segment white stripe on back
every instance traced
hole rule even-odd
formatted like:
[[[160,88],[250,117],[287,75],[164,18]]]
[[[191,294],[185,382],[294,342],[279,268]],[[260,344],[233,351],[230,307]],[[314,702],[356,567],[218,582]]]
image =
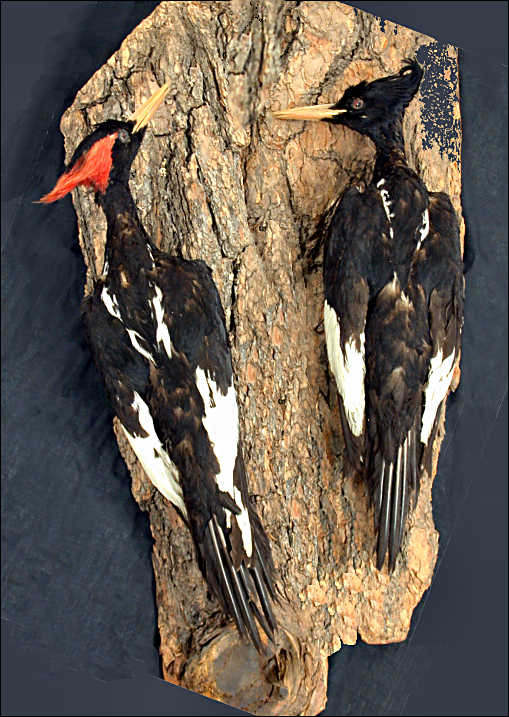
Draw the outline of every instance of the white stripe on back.
[[[391,220],[395,216],[390,210],[392,203],[390,199],[388,190],[381,188],[386,181],[382,178],[377,184],[382,201],[385,213],[389,224],[389,228],[390,238],[393,239],[394,235]]]
[[[162,291],[157,285],[153,284],[155,295],[151,303],[156,324],[156,339],[157,343],[162,343],[167,355],[171,360],[172,354],[172,345],[168,327],[164,319],[164,308],[162,304]]]
[[[121,320],[121,316],[117,300],[115,296],[110,294],[107,287],[104,286],[101,293],[101,299],[110,315]]]
[[[139,340],[142,338],[139,333],[134,330],[126,329],[132,344],[135,349],[146,358],[148,359],[155,365],[154,359],[152,355],[140,345]]]

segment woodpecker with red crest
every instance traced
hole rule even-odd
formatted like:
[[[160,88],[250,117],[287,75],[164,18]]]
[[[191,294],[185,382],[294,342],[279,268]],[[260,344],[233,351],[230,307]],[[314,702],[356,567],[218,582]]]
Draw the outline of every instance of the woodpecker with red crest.
[[[398,74],[349,87],[337,103],[288,109],[273,113],[279,120],[319,120],[348,127],[375,142],[376,158],[372,180],[364,191],[354,186],[346,189],[331,219],[324,256],[324,324],[329,364],[338,389],[341,419],[348,459],[354,470],[368,481],[374,506],[377,541],[377,569],[381,569],[388,551],[389,571],[394,569],[404,535],[411,497],[416,502],[422,469],[430,470],[431,454],[441,405],[446,399],[459,353],[463,311],[464,283],[458,221],[448,195],[429,191],[406,160],[402,124],[405,110],[419,88],[423,72],[417,61],[408,61]]]
[[[52,191],[39,200],[45,204],[61,198],[80,184],[91,187],[108,223],[103,272],[83,304],[83,314],[95,361],[103,377],[110,402],[128,441],[151,482],[175,506],[191,532],[202,574],[227,616],[234,618],[240,634],[251,641],[260,653],[264,650],[258,626],[272,639],[276,625],[271,603],[274,598],[271,554],[268,538],[250,501],[239,433],[239,418],[223,308],[209,268],[203,261],[189,261],[165,254],[156,247],[141,225],[128,184],[131,165],[141,144],[149,120],[163,100],[168,89],[165,84],[128,122],[112,120],[102,123],[78,145],[67,168]]]

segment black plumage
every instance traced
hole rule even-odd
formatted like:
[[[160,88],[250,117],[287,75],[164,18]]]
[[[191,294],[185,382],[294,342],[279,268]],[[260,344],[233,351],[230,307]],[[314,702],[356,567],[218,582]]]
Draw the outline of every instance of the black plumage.
[[[410,503],[417,499],[420,474],[425,466],[430,470],[431,451],[441,404],[446,398],[460,349],[464,287],[458,222],[448,195],[430,192],[406,160],[402,126],[404,112],[419,87],[423,72],[416,61],[409,61],[398,74],[348,88],[338,103],[274,112],[280,119],[317,119],[346,126],[370,138],[376,146],[376,160],[371,183],[363,191],[356,187],[346,189],[332,217],[324,254],[324,321],[329,362],[338,387],[341,419],[348,458],[355,471],[368,481],[374,506],[377,540],[377,566],[380,570],[388,551],[390,571],[394,568],[404,534]]]
[[[188,261],[163,253],[153,244],[140,223],[128,184],[130,168],[144,136],[146,117],[140,130],[131,122],[106,121],[78,146],[65,173],[42,202],[55,201],[80,183],[91,186],[108,222],[104,269],[83,305],[83,315],[94,359],[102,375],[110,401],[129,442],[151,481],[177,508],[191,531],[202,573],[226,614],[234,619],[241,634],[251,640],[259,651],[264,650],[258,626],[272,639],[276,625],[271,604],[274,597],[271,553],[268,538],[250,501],[240,439],[231,358],[222,305],[209,268],[203,261]]]

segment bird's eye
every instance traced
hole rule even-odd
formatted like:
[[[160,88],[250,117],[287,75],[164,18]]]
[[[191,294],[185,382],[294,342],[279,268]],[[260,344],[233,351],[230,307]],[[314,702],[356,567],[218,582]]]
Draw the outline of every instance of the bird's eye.
[[[124,129],[120,129],[118,133],[118,138],[122,143],[126,143],[126,144],[130,142],[130,136],[128,132]]]
[[[357,110],[361,109],[364,105],[364,101],[360,98],[354,98],[351,103],[351,105],[352,109]]]

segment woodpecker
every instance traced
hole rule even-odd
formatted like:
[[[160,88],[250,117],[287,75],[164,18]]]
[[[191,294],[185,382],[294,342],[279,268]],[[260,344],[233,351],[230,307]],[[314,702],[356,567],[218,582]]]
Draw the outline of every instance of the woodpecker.
[[[129,187],[130,168],[142,141],[148,122],[163,100],[168,88],[166,84],[126,122],[111,120],[102,123],[78,145],[67,168],[52,190],[39,201],[46,203],[57,201],[79,185],[92,187],[98,207],[104,212],[107,222],[104,270],[81,308],[93,356],[103,378],[110,402],[126,437],[149,479],[161,494],[175,506],[192,535],[201,572],[227,617],[233,618],[242,637],[253,643],[260,654],[265,650],[258,626],[273,640],[276,624],[271,603],[274,599],[273,570],[269,541],[248,494],[247,480],[239,432],[239,418],[224,311],[210,269],[202,260],[190,261],[161,252],[143,229]]]
[[[410,503],[416,504],[422,470],[430,470],[432,448],[442,403],[446,400],[459,354],[463,317],[464,283],[458,221],[449,197],[443,192],[429,192],[421,178],[407,163],[403,135],[403,115],[419,87],[424,72],[416,60],[406,60],[398,74],[348,87],[338,103],[302,107],[273,112],[275,118],[291,120],[317,120],[344,126],[369,138],[375,144],[376,158],[371,182],[364,189],[351,185],[343,194],[331,219],[324,251],[324,326],[329,365],[338,389],[341,421],[348,461],[355,472],[367,481],[374,509],[377,537],[377,568],[381,571],[387,552],[389,572],[394,569],[405,532]]]

